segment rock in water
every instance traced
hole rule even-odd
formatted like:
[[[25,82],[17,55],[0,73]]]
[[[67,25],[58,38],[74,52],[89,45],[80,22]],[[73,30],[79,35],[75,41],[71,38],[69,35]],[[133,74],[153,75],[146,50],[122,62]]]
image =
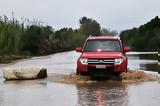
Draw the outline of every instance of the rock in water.
[[[7,80],[17,80],[22,79],[20,80],[33,79],[41,79],[47,77],[47,69],[42,67],[13,67],[15,68],[7,67],[9,68],[5,68],[3,72],[3,77]]]

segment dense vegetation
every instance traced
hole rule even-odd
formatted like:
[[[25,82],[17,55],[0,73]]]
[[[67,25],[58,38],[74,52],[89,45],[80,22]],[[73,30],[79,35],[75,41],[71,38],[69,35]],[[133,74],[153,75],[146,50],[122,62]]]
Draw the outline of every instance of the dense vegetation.
[[[30,22],[30,24],[26,25],[26,23],[18,21],[16,18],[8,19],[5,15],[4,17],[0,17],[0,56],[5,55],[30,55],[44,55],[52,53],[64,51],[68,50],[72,50],[77,46],[81,46],[82,42],[83,42],[85,37],[78,29],[74,30],[71,28],[63,28],[59,30],[55,31],[54,30],[51,26],[43,25],[39,22],[35,21]]]
[[[87,36],[92,35],[96,35],[100,36],[101,34],[100,28],[101,30],[100,24],[96,21],[90,18],[84,17],[80,19],[80,29],[82,33],[83,34]]]
[[[17,55],[15,56],[21,55],[19,56],[26,55],[44,55],[53,53],[58,52],[66,51],[76,49],[74,48],[78,46],[82,46],[82,45],[86,37],[90,36],[88,35],[93,35],[100,36],[103,31],[102,35],[107,34],[112,34],[110,32],[103,28],[102,30],[100,24],[96,21],[90,18],[84,17],[83,17],[79,20],[80,26],[81,27],[77,29],[67,28],[63,28],[59,30],[55,31],[52,27],[47,25],[43,25],[42,22],[35,20],[31,21],[27,19],[24,20],[26,21],[19,21],[13,17],[13,18],[10,19],[5,16],[1,17],[0,18],[0,59],[4,57],[1,56],[12,55]]]
[[[138,51],[158,51],[158,50],[160,47],[160,18],[158,18],[158,16],[156,17],[149,22],[145,24],[140,26],[139,28],[135,28],[128,30],[123,31],[121,34],[120,34],[123,40],[125,45],[130,46],[133,50]]]

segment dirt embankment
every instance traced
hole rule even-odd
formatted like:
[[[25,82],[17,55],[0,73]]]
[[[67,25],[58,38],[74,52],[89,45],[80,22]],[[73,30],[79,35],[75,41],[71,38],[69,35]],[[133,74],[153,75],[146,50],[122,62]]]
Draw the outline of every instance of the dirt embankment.
[[[105,77],[101,78],[103,77],[92,77],[77,75],[74,73],[73,73],[69,75],[57,75],[59,74],[55,75],[49,76],[47,80],[54,82],[63,83],[72,83],[70,84],[75,83],[75,84],[80,83],[93,83],[99,81],[99,80],[104,81],[114,81],[116,80],[117,82],[117,78],[114,77],[116,76]],[[138,82],[153,81],[158,81],[158,77],[157,75],[149,74],[148,74],[143,71],[129,71],[126,73],[121,73],[120,78],[118,78],[118,82],[119,81],[126,83],[134,83]]]

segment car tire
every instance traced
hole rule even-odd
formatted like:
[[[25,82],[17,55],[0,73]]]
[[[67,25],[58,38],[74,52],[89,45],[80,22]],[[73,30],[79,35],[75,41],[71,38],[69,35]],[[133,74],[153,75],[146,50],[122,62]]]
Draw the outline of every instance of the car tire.
[[[127,73],[128,71],[127,65],[126,68],[125,72]]]
[[[118,81],[122,81],[122,77],[121,74],[120,76],[121,72],[115,72],[114,75],[114,80]]]

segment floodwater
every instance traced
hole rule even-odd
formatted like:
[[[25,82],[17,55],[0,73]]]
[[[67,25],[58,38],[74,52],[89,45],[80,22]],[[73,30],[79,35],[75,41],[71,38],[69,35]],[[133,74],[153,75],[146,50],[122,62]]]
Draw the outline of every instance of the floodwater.
[[[138,53],[133,55],[132,53],[131,53],[127,55],[128,59],[129,64],[128,62],[128,68],[133,69],[140,70],[153,71],[158,72],[159,69],[158,64],[158,53],[156,54],[157,53],[153,54],[142,54]]]
[[[53,81],[47,80],[51,77],[54,77],[54,74],[59,74],[68,75],[71,73],[75,72],[76,66],[76,58],[81,55],[73,51],[69,52],[60,53],[52,55],[40,57],[35,57],[31,59],[22,60],[15,63],[4,65],[0,65],[0,106],[27,106],[31,105],[36,106],[160,106],[160,84],[158,81],[150,82],[139,82],[130,84],[117,81],[99,81],[87,83],[73,84],[57,83]],[[48,69],[48,74],[49,78],[38,80],[5,81],[2,75],[3,67],[13,67],[36,66],[42,66]],[[128,55],[129,62],[128,68],[133,69],[139,69],[143,70],[143,69],[156,71],[158,66],[154,67],[157,61],[154,57],[152,58],[148,56],[145,59],[145,56],[133,55]]]

